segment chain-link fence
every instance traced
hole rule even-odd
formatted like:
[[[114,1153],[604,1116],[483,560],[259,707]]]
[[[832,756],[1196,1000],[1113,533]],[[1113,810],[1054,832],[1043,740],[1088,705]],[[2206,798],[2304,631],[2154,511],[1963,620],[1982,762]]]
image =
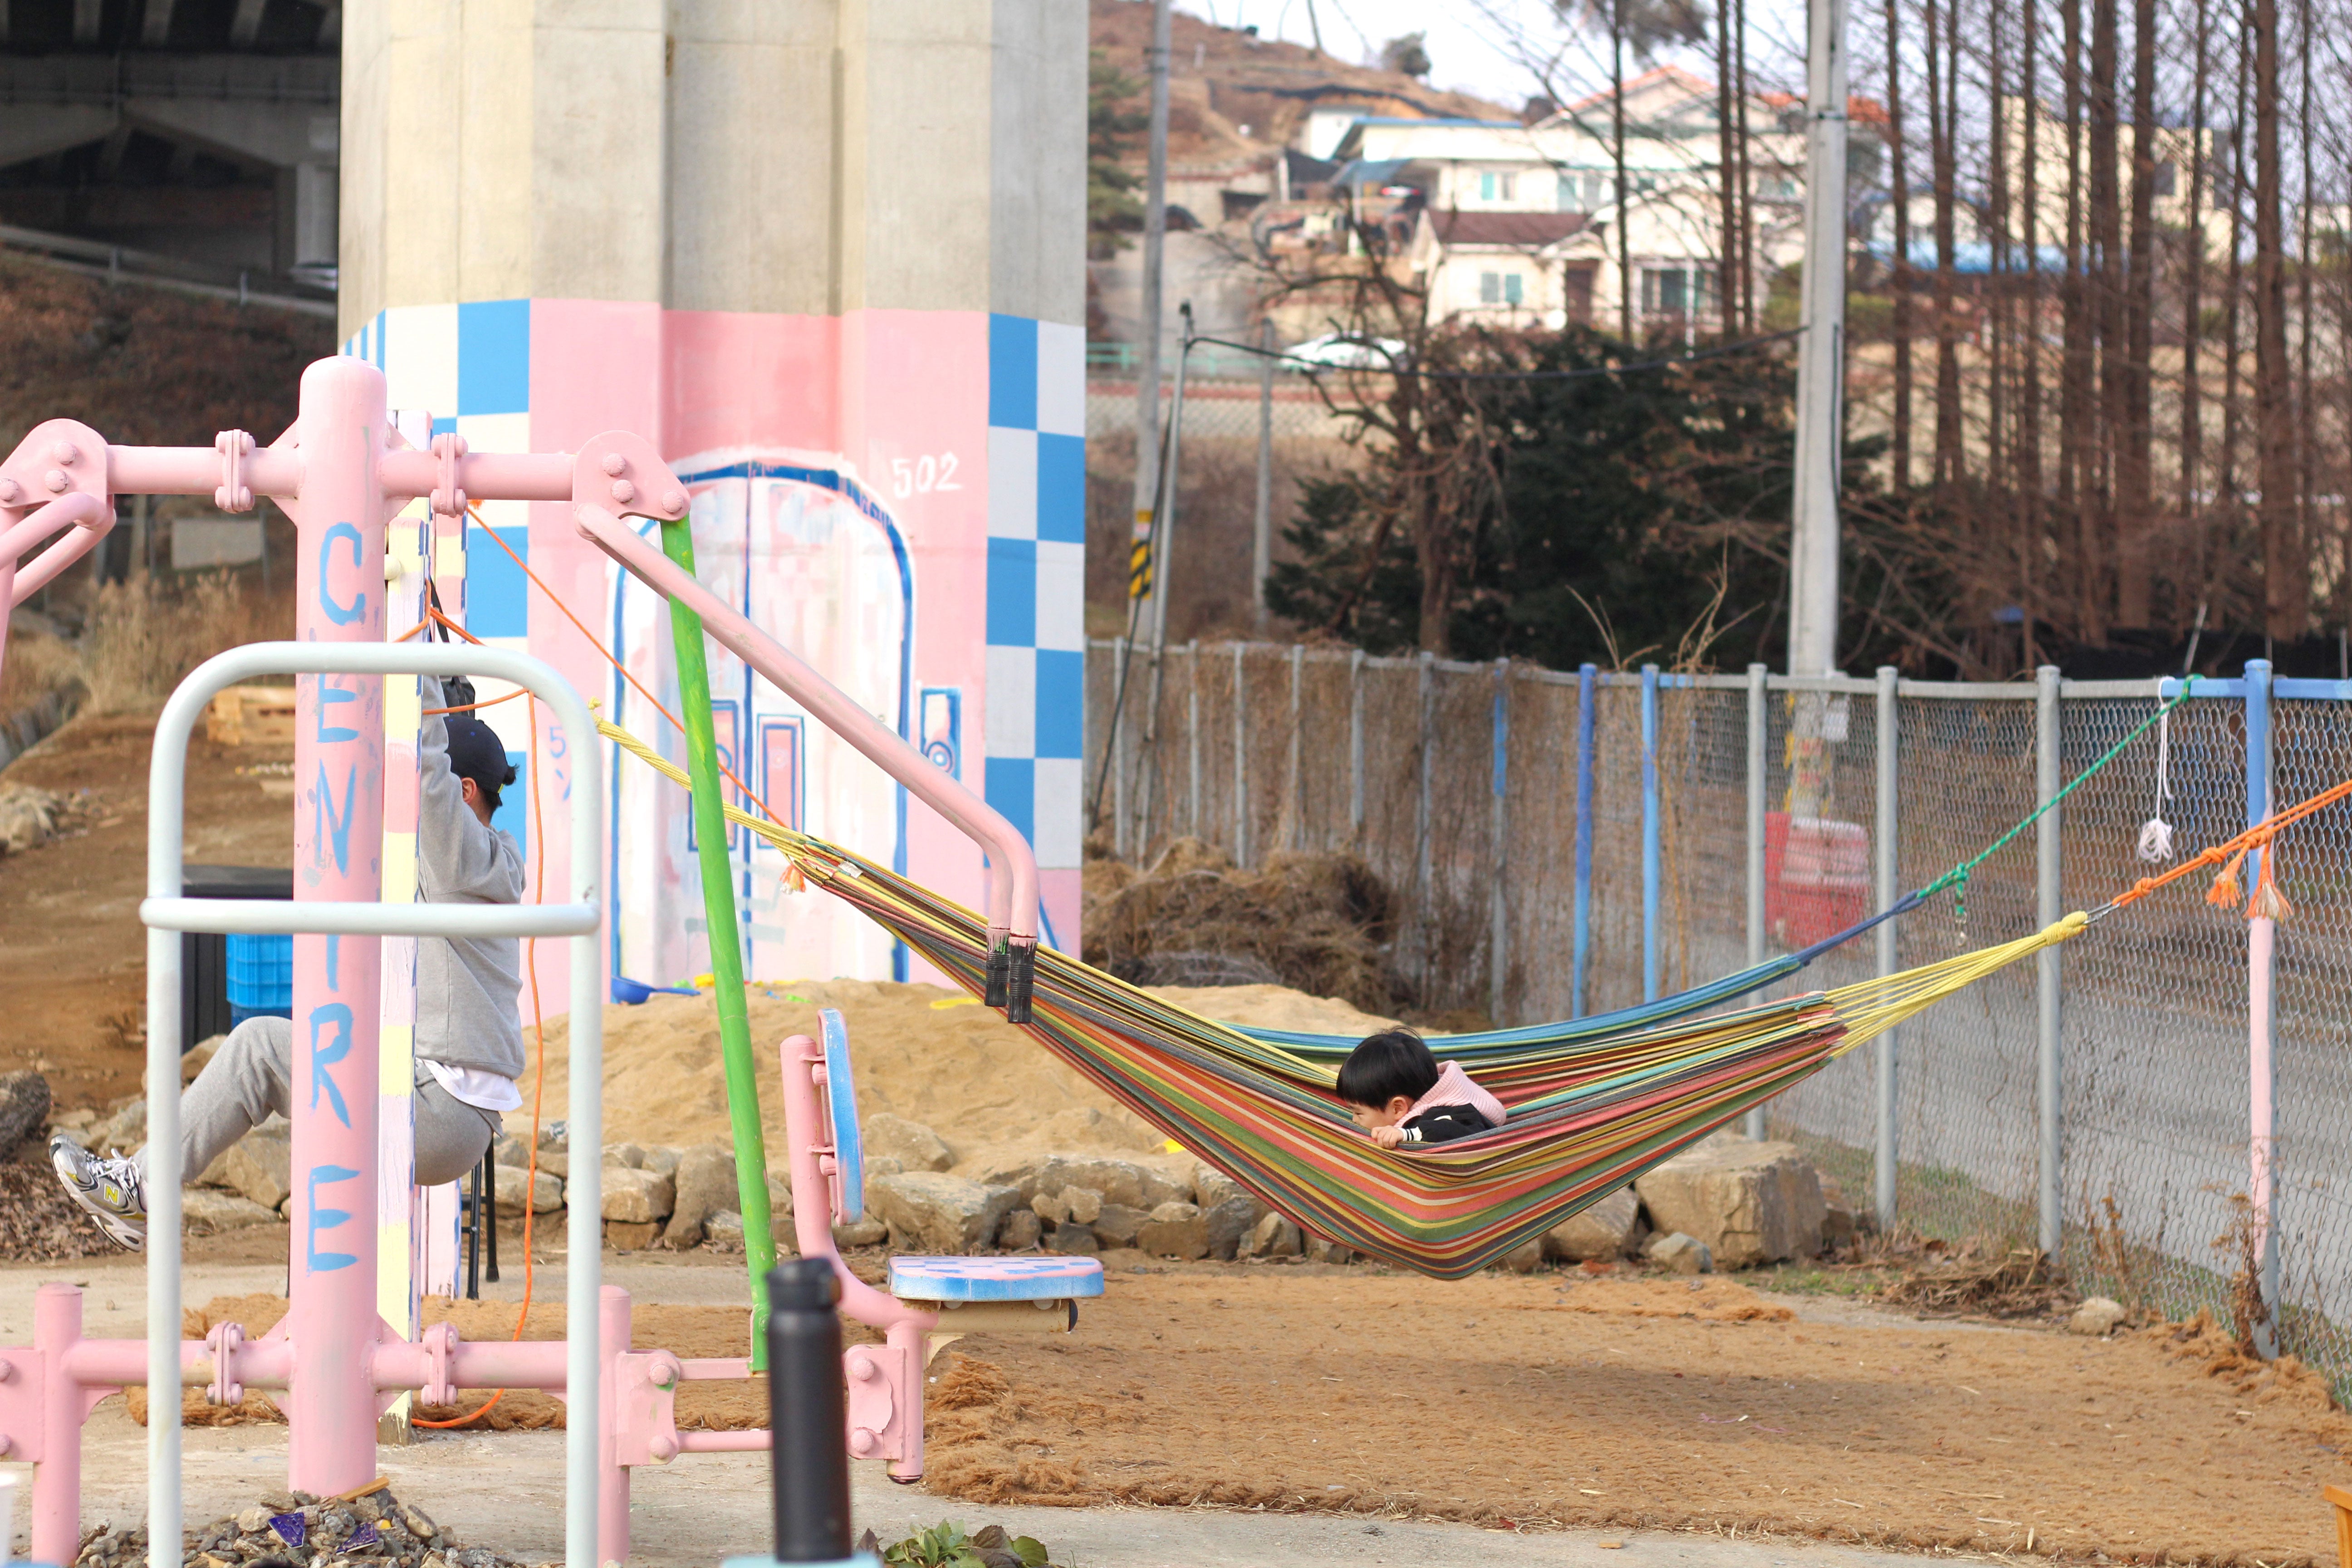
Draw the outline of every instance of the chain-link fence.
[[[2137,854],[2144,824],[2160,817],[2184,857],[2352,773],[2352,682],[2208,680],[2158,724],[2157,682],[2042,682],[2037,687],[1559,671],[1238,643],[1171,646],[1162,657],[1103,641],[1089,655],[1088,778],[1098,777],[1122,658],[1129,683],[1098,826],[1130,861],[1192,834],[1254,867],[1278,851],[1357,850],[1397,895],[1393,962],[1425,1014],[1512,1026],[1601,1012],[1684,989],[1822,939],[1975,856],[2113,750],[2050,816],[1975,865],[1958,891],[1823,956],[1770,994],[1825,988],[2024,936],[2065,910],[2095,909],[2153,868]],[[2267,1033],[2244,913],[2210,908],[2195,879],[2105,920],[2082,939],[1985,980],[1785,1093],[1768,1109],[1769,1131],[1803,1144],[1854,1203],[1934,1235],[2030,1247],[2053,1239],[2077,1280],[2138,1305],[2275,1316],[2278,1344],[2352,1382],[2352,805],[2336,805],[2282,839],[2273,875],[2294,912],[2279,927]],[[2274,1126],[2266,1195],[2254,1152]]]

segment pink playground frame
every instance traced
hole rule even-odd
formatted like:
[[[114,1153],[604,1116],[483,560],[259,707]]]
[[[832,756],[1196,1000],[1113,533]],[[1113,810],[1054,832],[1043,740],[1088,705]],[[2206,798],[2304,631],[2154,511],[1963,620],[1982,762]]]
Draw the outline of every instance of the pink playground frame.
[[[341,356],[306,370],[296,424],[268,448],[226,431],[209,447],[120,447],[70,420],[42,424],[0,466],[0,580],[12,602],[53,578],[106,531],[119,493],[210,493],[227,510],[274,497],[298,527],[297,642],[235,649],[192,675],[159,721],[150,816],[149,1100],[152,1341],[84,1340],[78,1289],[45,1284],[37,1296],[33,1345],[0,1350],[0,1455],[33,1461],[32,1558],[69,1563],[79,1545],[80,1427],[98,1399],[126,1384],[204,1386],[215,1403],[236,1403],[248,1386],[285,1391],[290,1486],[327,1496],[373,1480],[377,1415],[402,1389],[446,1403],[462,1387],[537,1387],[570,1399],[566,1557],[570,1568],[595,1568],[627,1556],[629,1469],[688,1452],[764,1447],[765,1434],[677,1434],[672,1404],[678,1382],[748,1376],[747,1360],[690,1361],[630,1347],[627,1294],[595,1283],[602,1229],[595,1164],[581,1169],[572,1215],[572,1322],[581,1342],[465,1342],[446,1324],[408,1342],[376,1313],[379,934],[475,931],[465,916],[505,921],[498,931],[572,936],[574,1048],[583,1068],[600,1063],[597,854],[573,855],[572,904],[513,910],[380,904],[384,759],[381,675],[471,668],[530,685],[574,731],[588,728],[579,697],[538,660],[488,650],[385,645],[384,524],[414,498],[454,516],[472,499],[571,501],[582,534],[674,601],[701,615],[710,634],[979,844],[994,864],[988,913],[1017,1009],[1024,1004],[1038,927],[1034,856],[1013,825],[635,536],[619,516],[682,517],[688,495],[648,442],[620,431],[595,437],[572,454],[474,455],[455,434],[414,449],[392,427],[380,371]],[[280,1327],[258,1341],[225,1323],[199,1342],[165,1338],[179,1311],[178,931],[295,931],[291,1306]],[[195,708],[236,671],[298,670],[294,902],[225,906],[180,896],[180,781]],[[905,1307],[841,1271],[849,1311],[888,1331],[888,1355],[850,1350],[852,1451],[920,1473],[922,1340],[938,1315]],[[150,1539],[180,1535],[179,1423],[150,1420]],[[823,1179],[813,1141],[814,1086],[805,1071],[786,1071],[794,1184]],[[601,749],[578,734],[573,833],[595,837]],[[573,1129],[601,1143],[601,1083],[583,1070],[573,1084]],[[831,1254],[824,1206],[803,1201],[797,1221],[803,1250]],[[63,527],[78,529],[17,574],[22,555]]]

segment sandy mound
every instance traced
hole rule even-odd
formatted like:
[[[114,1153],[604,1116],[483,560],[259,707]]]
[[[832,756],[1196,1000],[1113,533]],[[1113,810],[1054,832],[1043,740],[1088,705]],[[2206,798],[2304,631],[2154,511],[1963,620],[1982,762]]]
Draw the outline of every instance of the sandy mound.
[[[1260,984],[1220,986],[1151,986],[1152,994],[1186,1009],[1218,1020],[1259,1028],[1360,1037],[1401,1026],[1396,1020],[1366,1013],[1341,998],[1312,995],[1279,985]]]
[[[752,984],[746,988],[771,1169],[780,1168],[784,1134],[776,1047],[789,1035],[816,1035],[820,1007],[839,1008],[849,1029],[861,1118],[886,1111],[928,1124],[948,1143],[960,1169],[976,1169],[1009,1155],[1045,1151],[1149,1156],[1166,1153],[1162,1137],[1028,1037],[964,994],[924,984],[837,980]],[[677,1147],[730,1140],[718,1027],[709,997],[657,996],[639,1006],[608,1005],[605,1011],[605,1140]],[[1385,1025],[1344,1004],[1270,985],[1173,988],[1160,994],[1206,1016],[1266,1027],[1365,1034]],[[548,1024],[544,1119],[564,1117],[569,1095],[566,1024]],[[527,1136],[533,1078],[525,1073],[526,1109],[509,1115],[509,1127]]]

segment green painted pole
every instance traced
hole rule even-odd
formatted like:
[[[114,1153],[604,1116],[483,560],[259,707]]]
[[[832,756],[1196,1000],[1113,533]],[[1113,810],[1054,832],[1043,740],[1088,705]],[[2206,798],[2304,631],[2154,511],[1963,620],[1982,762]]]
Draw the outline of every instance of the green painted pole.
[[[714,990],[753,1306],[750,1352],[753,1370],[765,1370],[766,1277],[776,1265],[755,1064],[749,1028],[741,947],[736,917],[735,868],[730,858],[703,628],[699,616],[673,602],[670,610],[691,790],[691,805],[705,905]],[[662,544],[666,555],[691,576],[696,570],[689,521],[662,522]]]

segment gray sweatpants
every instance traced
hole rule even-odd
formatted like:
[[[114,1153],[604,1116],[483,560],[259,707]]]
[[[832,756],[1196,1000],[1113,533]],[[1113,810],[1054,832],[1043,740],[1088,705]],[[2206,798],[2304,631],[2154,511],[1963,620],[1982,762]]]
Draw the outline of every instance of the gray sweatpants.
[[[182,1173],[187,1181],[273,1112],[289,1116],[293,1027],[286,1017],[252,1017],[234,1029],[182,1098]],[[474,1167],[503,1123],[498,1114],[457,1101],[420,1062],[416,1068],[414,1100],[415,1184],[429,1186],[457,1181]]]

